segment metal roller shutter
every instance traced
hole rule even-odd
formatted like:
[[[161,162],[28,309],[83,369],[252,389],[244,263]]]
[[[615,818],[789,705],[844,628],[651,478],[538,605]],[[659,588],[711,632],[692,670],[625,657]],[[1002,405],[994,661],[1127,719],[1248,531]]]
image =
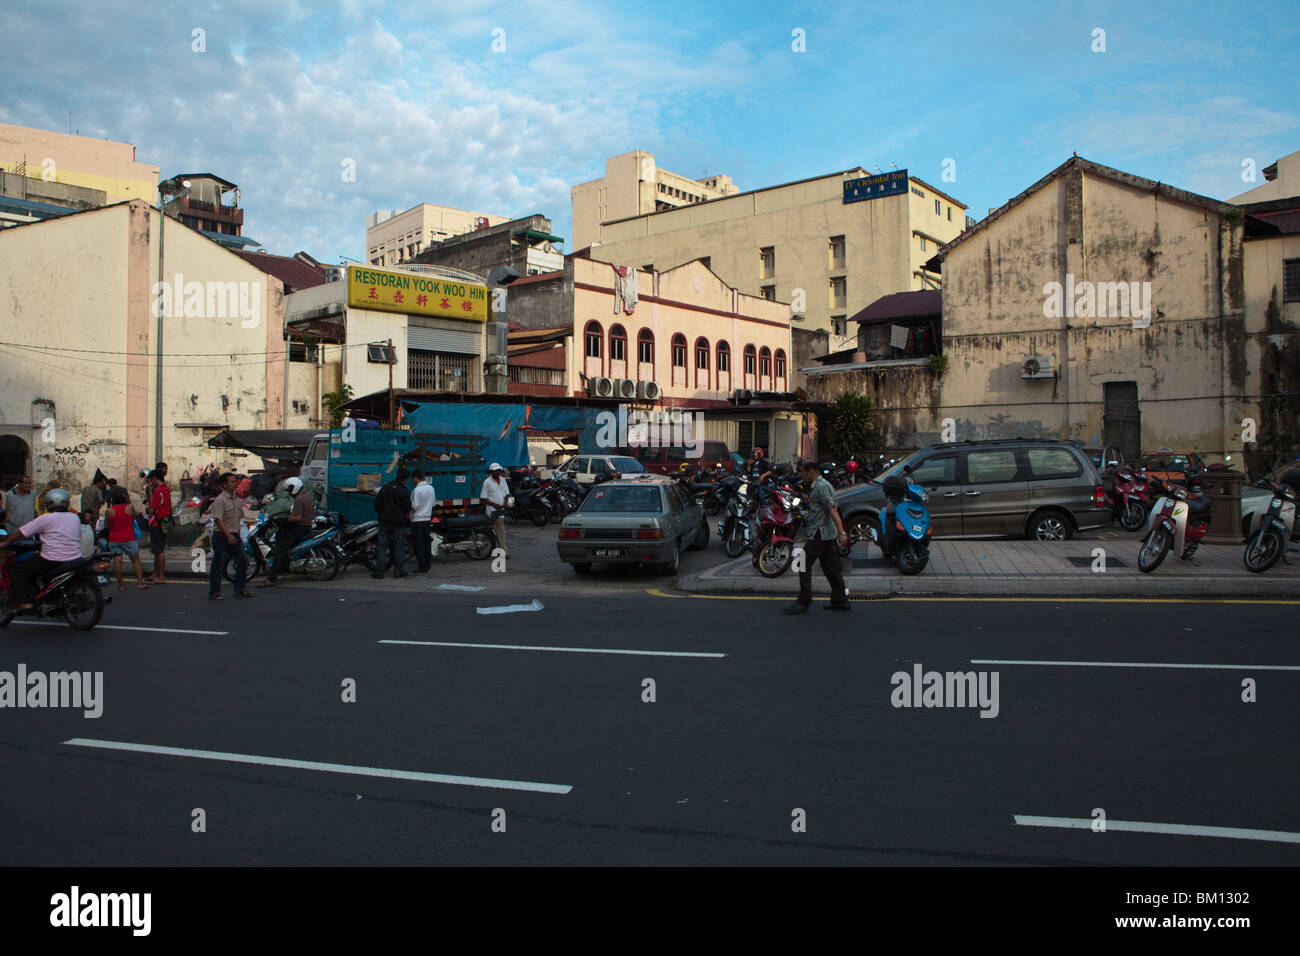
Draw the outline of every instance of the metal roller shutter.
[[[407,345],[409,349],[467,354],[479,354],[482,337],[481,331],[462,331],[409,326],[407,330]]]

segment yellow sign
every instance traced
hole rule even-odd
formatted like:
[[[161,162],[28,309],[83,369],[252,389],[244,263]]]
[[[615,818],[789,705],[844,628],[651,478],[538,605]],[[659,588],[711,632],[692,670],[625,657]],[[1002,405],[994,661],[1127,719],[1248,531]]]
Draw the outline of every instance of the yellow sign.
[[[484,322],[488,321],[488,291],[486,286],[453,279],[349,265],[347,270],[348,303],[351,307]]]

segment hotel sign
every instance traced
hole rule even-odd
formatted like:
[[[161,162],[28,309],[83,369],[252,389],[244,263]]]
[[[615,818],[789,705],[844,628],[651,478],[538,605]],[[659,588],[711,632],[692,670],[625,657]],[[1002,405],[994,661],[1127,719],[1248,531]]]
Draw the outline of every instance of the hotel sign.
[[[904,169],[873,176],[843,180],[843,204],[903,194],[908,191],[908,171]]]
[[[488,291],[486,286],[448,278],[349,265],[347,270],[348,300],[349,307],[484,322],[488,320]]]

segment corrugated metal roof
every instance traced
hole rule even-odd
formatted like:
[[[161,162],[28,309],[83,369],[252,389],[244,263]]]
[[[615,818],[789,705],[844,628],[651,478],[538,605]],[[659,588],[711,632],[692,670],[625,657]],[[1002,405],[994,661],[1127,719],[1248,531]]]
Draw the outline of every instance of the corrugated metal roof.
[[[883,296],[850,318],[849,321],[865,324],[881,324],[899,319],[928,318],[941,315],[942,295],[939,290],[917,290],[913,291],[895,293]]]

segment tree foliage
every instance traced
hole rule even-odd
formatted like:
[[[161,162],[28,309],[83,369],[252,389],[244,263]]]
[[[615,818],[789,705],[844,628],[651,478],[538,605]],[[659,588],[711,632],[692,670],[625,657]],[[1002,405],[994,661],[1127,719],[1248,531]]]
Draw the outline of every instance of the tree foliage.
[[[852,458],[864,459],[872,450],[881,448],[881,440],[872,416],[873,407],[870,397],[856,393],[849,393],[841,396],[830,410],[827,423],[829,431],[828,447],[836,461],[843,461]]]

